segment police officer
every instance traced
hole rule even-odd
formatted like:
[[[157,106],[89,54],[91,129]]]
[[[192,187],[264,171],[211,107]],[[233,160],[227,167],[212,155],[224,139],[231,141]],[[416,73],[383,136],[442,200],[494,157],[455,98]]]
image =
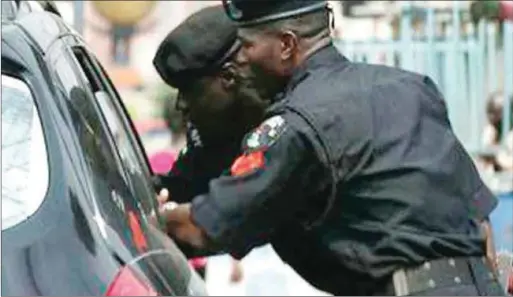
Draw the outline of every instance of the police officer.
[[[329,15],[325,1],[289,0],[240,0],[224,3],[228,14],[238,22],[243,56],[251,64],[255,84],[265,96],[275,95],[273,104],[267,111],[267,119],[245,137],[242,145],[243,153],[232,163],[229,173],[211,181],[208,193],[197,196],[190,204],[169,204],[160,211],[166,219],[168,235],[198,248],[226,251],[239,258],[247,254],[253,247],[270,242],[282,259],[315,287],[337,295],[499,295],[504,293],[485,258],[484,238],[476,221],[486,218],[497,202],[490,190],[484,185],[470,158],[452,131],[443,97],[429,77],[388,67],[353,63],[338,52],[330,40]]]
[[[237,27],[226,15],[220,5],[202,9],[190,16],[166,36],[159,46],[153,61],[156,70],[165,82],[179,91],[175,108],[180,111],[187,123],[186,138],[186,146],[181,152],[171,172],[167,175],[156,176],[155,183],[157,191],[165,187],[176,202],[189,202],[194,196],[208,191],[208,183],[211,179],[220,175],[231,163],[240,151],[240,143],[244,135],[262,120],[267,102],[261,99],[250,83],[247,66],[237,63],[237,54],[241,46],[236,35]]]
[[[193,14],[172,31],[166,37],[160,44],[153,61],[154,67],[165,82],[179,91],[175,107],[181,112],[188,123],[187,134],[188,151],[196,153],[200,147],[209,150],[208,159],[195,162],[197,166],[210,166],[214,162],[219,163],[214,171],[220,172],[219,168],[226,168],[233,157],[240,150],[239,145],[242,137],[262,119],[264,110],[268,103],[260,98],[251,83],[247,66],[237,61],[240,44],[236,36],[237,29],[234,23],[227,18],[220,5],[203,9]],[[196,171],[210,171],[199,167]]]
[[[226,15],[221,5],[202,9],[193,14],[172,31],[168,35],[160,44],[153,61],[156,70],[165,82],[179,91],[175,107],[182,113],[187,124],[186,135],[186,146],[180,153],[170,172],[165,175],[155,175],[154,182],[156,190],[166,189],[174,200],[180,202],[189,202],[197,195],[208,192],[209,181],[218,176],[227,168],[240,151],[240,143],[244,134],[259,123],[263,118],[263,114],[268,102],[261,100],[254,88],[249,83],[247,65],[237,63],[237,54],[240,48],[236,33],[238,28]],[[233,282],[241,278],[241,268],[235,261],[231,276]],[[189,257],[201,255],[203,251],[188,249],[182,246],[183,250]],[[204,277],[204,265],[195,269]],[[195,263],[201,263],[197,257]]]

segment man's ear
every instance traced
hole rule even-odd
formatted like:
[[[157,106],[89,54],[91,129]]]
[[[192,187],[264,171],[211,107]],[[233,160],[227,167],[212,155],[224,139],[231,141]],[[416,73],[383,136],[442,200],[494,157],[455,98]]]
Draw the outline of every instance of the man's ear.
[[[224,67],[223,68],[220,73],[220,77],[222,84],[225,89],[230,90],[236,85],[236,70],[234,66],[232,65],[228,65]]]
[[[286,60],[290,60],[294,55],[297,50],[298,44],[298,39],[296,35],[296,34],[291,31],[286,31],[282,33],[280,37],[281,41],[281,59],[285,61]]]

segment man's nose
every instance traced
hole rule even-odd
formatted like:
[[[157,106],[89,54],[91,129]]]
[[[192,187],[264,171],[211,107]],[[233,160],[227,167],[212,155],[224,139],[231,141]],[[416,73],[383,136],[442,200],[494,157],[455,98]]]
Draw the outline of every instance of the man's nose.
[[[248,57],[244,48],[245,47],[241,47],[238,51],[236,55],[235,56],[235,62],[240,65],[245,65],[249,63]]]

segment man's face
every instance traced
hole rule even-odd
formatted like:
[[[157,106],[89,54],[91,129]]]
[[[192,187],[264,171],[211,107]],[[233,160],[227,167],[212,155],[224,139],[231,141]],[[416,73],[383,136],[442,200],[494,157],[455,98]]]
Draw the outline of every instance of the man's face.
[[[487,102],[487,116],[489,121],[492,125],[496,126],[500,125],[502,118],[503,114],[503,108],[501,103],[494,100]]]
[[[267,105],[266,100],[262,100],[252,83],[249,65],[242,63],[237,63],[236,59],[225,69],[221,70],[215,75],[203,78],[194,83],[190,88],[181,91],[181,97],[178,104],[180,109],[184,112],[185,118],[190,121],[197,128],[204,143],[221,143],[239,138],[260,121]]]
[[[239,38],[242,43],[241,55],[249,63],[253,77],[255,86],[263,97],[271,98],[283,88],[286,75],[288,70],[282,56],[283,50],[283,44],[279,34],[272,33],[253,28],[240,28],[238,32]]]

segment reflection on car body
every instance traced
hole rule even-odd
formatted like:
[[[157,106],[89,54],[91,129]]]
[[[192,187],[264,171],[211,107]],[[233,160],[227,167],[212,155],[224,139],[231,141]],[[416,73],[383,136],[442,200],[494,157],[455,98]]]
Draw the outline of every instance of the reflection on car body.
[[[22,296],[33,295],[85,296],[115,295],[205,295],[204,284],[188,265],[182,253],[170,239],[150,224],[150,215],[156,211],[155,197],[150,181],[150,171],[144,152],[117,92],[101,65],[76,33],[66,25],[60,17],[37,6],[37,2],[29,4],[24,1],[2,1],[2,281],[2,295]]]

